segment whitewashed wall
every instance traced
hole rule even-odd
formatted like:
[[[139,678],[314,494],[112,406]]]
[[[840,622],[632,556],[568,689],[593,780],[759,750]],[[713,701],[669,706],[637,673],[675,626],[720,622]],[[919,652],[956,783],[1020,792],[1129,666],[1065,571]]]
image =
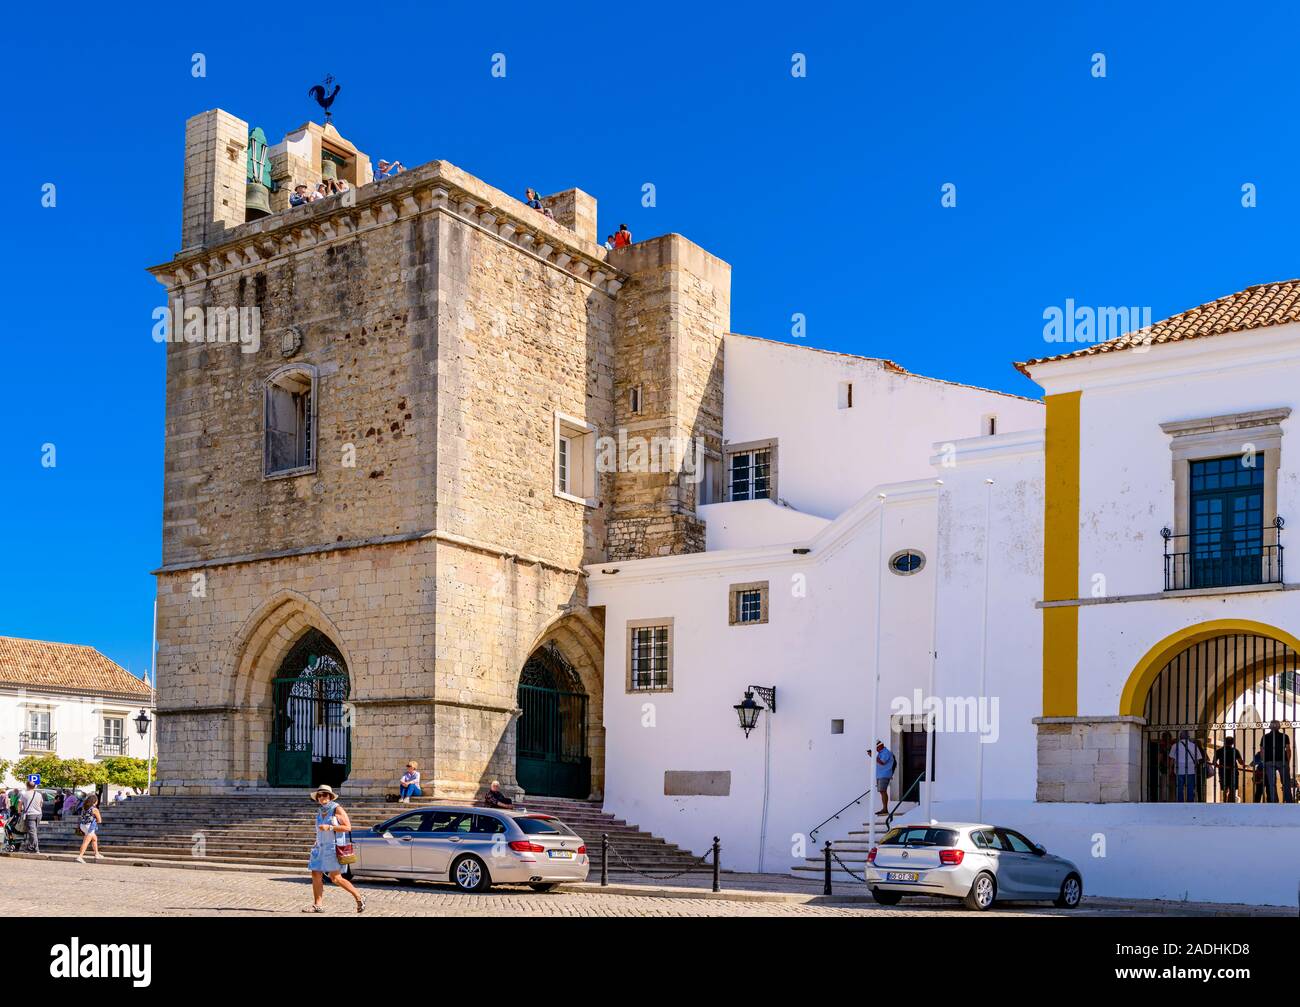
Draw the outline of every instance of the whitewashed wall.
[[[1300,520],[1300,327],[1293,324],[1039,366],[1033,374],[1049,395],[1083,389],[1080,408],[1080,598],[1091,598],[1099,582],[1108,598],[1161,593],[1164,588],[1163,545],[1159,529],[1175,524],[1170,438],[1160,429],[1160,423],[1285,407],[1295,411],[1284,423],[1277,491],[1278,514]],[[1195,623],[1220,618],[1257,620],[1295,632],[1300,624],[1300,594],[1268,591],[1194,598],[1166,598],[1084,606],[1080,611],[1079,714],[1115,715],[1126,680],[1144,654],[1165,636]]]
[[[1041,402],[902,372],[881,361],[744,336],[727,335],[724,347],[724,438],[733,444],[775,437],[779,439],[779,496],[798,510],[828,518],[837,517],[878,485],[930,477],[930,448],[935,441],[967,439],[982,434],[981,419],[988,414],[997,415],[999,432],[1041,428],[1044,422]],[[839,385],[848,380],[854,384],[853,409],[839,409]]]
[[[869,786],[868,746],[888,723],[889,699],[925,682],[931,634],[933,567],[906,578],[883,574],[882,647],[879,731],[870,725],[881,504],[872,496],[808,542],[811,554],[797,557],[789,548],[740,550],[622,564],[616,576],[591,571],[590,600],[606,608],[606,806],[623,817],[700,853],[717,833],[726,845],[725,864],[734,869],[785,871],[791,866],[794,840]],[[673,690],[665,694],[627,693],[624,682],[628,620],[673,619]],[[904,547],[933,552],[935,489],[930,482],[893,487],[884,511],[884,558]],[[770,583],[769,623],[750,626],[728,626],[729,585],[758,580]],[[728,797],[665,797],[666,770],[727,771],[732,775]],[[745,739],[733,708],[750,684],[777,687],[777,714],[763,714],[758,730]],[[767,731],[771,745],[766,844],[760,853]],[[831,720],[844,720],[844,734],[831,734]]]
[[[94,739],[102,735],[104,716],[121,717],[124,721],[127,755],[144,758],[148,745],[148,736],[140,738],[133,720],[143,705],[154,719],[153,707],[147,703],[130,704],[124,701],[84,695],[48,694],[9,689],[0,691],[0,758],[15,763],[25,755],[42,753],[20,751],[20,733],[29,730],[27,711],[33,707],[51,710],[51,729],[57,736],[54,755],[66,759],[77,758],[95,762]],[[11,786],[18,782],[10,773],[3,782]]]

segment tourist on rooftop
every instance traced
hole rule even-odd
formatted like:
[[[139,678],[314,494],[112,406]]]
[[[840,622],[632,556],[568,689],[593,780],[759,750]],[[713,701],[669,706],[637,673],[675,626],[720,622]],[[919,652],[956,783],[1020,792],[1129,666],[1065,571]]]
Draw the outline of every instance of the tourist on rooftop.
[[[616,247],[615,242],[615,235],[611,234],[605,239],[604,246],[607,250],[612,250]]]
[[[291,207],[295,207],[303,205],[311,201],[305,184],[299,184],[294,187],[294,191],[290,196],[289,202]]]
[[[398,161],[391,162],[381,159],[377,163],[377,169],[374,173],[374,180],[378,181],[383,178],[398,174],[405,170],[404,166]]]
[[[620,224],[619,228],[614,237],[614,248],[621,248],[629,246],[632,242],[632,235],[626,224]]]
[[[543,206],[536,191],[530,187],[526,189],[526,202],[529,207],[539,211],[543,211]]]

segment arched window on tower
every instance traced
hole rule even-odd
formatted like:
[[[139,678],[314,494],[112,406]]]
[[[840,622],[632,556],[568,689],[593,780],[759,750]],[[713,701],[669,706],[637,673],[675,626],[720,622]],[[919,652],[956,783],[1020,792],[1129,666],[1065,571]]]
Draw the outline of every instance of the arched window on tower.
[[[268,478],[309,473],[315,471],[315,451],[314,447],[317,374],[315,368],[303,365],[294,365],[279,369],[266,380],[264,394],[264,473]]]

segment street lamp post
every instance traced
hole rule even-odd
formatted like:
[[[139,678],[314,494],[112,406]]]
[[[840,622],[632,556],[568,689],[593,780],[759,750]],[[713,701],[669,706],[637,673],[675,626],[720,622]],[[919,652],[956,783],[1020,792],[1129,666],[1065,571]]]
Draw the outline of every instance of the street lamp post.
[[[139,736],[143,738],[148,735],[149,739],[146,754],[147,779],[146,794],[151,786],[152,756],[152,736],[149,731],[152,722],[146,709],[142,707],[134,720]]]
[[[737,713],[741,728],[747,738],[756,725],[759,715],[765,708],[753,699],[756,692],[766,704],[769,715],[765,723],[765,754],[763,800],[759,842],[758,872],[763,873],[770,790],[771,745],[771,723],[776,707],[776,688],[750,685],[746,690],[742,702],[733,707]]]

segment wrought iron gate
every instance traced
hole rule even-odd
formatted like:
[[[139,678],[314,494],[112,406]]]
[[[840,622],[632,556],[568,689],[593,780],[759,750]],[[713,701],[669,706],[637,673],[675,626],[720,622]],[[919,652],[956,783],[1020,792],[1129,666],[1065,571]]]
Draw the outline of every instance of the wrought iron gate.
[[[523,712],[516,726],[517,752],[517,782],[530,794],[579,798],[587,798],[590,793],[591,764],[587,749],[587,695],[581,691],[578,676],[552,643],[534,653],[525,666],[518,692],[518,703]]]
[[[268,779],[272,786],[315,786],[327,783],[335,787],[345,781],[350,771],[351,727],[348,705],[349,680],[340,656],[325,637],[308,635],[292,652],[280,669],[287,672],[296,667],[303,669],[297,674],[278,677],[273,681],[274,712],[271,742],[268,749]]]
[[[1249,802],[1295,800],[1295,780],[1297,729],[1300,725],[1300,694],[1297,689],[1300,655],[1279,640],[1252,634],[1234,634],[1202,641],[1175,655],[1152,684],[1145,701],[1141,761],[1143,800],[1154,802]]]

